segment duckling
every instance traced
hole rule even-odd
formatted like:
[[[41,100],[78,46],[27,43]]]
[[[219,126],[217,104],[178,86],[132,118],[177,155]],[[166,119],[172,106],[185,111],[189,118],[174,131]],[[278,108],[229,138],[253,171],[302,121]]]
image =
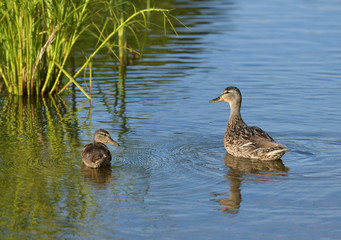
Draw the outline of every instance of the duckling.
[[[230,87],[232,86],[226,88],[220,96],[210,101],[212,103],[224,101],[229,103],[231,111],[228,121],[224,138],[224,146],[227,152],[234,156],[245,158],[263,160],[276,160],[281,158],[287,151],[286,146],[277,142],[266,132],[260,128],[255,126],[248,126],[243,120],[240,113],[242,98],[240,90],[236,87]]]
[[[81,153],[83,163],[88,167],[93,168],[97,168],[106,166],[110,166],[110,162],[112,158],[111,154],[108,148],[104,143],[110,143],[114,145],[119,146],[119,144],[112,139],[110,135],[107,131],[103,129],[100,129],[95,131],[93,144],[92,142],[84,146]]]

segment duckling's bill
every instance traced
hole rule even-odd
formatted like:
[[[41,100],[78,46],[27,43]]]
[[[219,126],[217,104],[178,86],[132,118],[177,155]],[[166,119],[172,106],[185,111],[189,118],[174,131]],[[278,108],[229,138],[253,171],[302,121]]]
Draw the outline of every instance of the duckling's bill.
[[[211,101],[208,102],[210,103],[214,103],[223,101],[224,100],[220,97],[222,96],[220,96],[216,98],[211,100]]]
[[[119,144],[111,138],[109,138],[107,142],[108,143],[110,143],[116,146],[119,146]]]

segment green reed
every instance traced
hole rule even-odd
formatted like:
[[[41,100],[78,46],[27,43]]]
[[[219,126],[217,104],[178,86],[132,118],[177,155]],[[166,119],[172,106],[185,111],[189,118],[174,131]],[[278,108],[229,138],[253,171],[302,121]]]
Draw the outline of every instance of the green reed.
[[[18,95],[24,95],[41,94],[53,90],[60,84],[62,76],[62,71],[56,67],[58,63],[64,69],[72,49],[78,39],[87,27],[86,23],[88,16],[89,0],[77,4],[69,0],[60,1],[48,0],[37,1],[25,0],[16,0],[14,1],[3,1],[0,6],[0,42],[2,47],[0,51],[0,74],[6,85],[9,92]]]
[[[162,14],[164,22],[169,24],[174,31],[167,9],[152,8],[137,10],[134,5],[121,0],[33,0],[0,1],[0,77],[4,82],[9,93],[17,95],[43,95],[47,93],[51,94],[55,92],[62,93],[72,83],[90,99],[89,95],[77,81],[77,76],[82,72],[91,67],[91,62],[96,54],[105,47],[114,54],[121,64],[125,65],[127,61],[127,44],[126,35],[128,30],[134,37],[139,46],[140,40],[136,33],[137,28],[144,28],[147,34],[147,26],[146,13],[157,12]],[[97,44],[90,55],[84,55],[84,63],[75,74],[68,72],[69,60],[71,55],[79,41],[84,40],[86,35],[97,38]],[[66,78],[70,80],[66,83],[62,80]],[[128,5],[129,11],[125,10]],[[100,19],[99,24],[96,20]]]

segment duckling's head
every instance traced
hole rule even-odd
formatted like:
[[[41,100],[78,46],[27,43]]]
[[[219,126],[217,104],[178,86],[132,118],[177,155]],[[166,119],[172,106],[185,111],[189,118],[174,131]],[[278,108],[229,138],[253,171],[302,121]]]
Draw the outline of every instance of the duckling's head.
[[[111,138],[110,134],[105,130],[103,129],[100,129],[96,130],[96,131],[94,135],[94,142],[106,143],[110,143],[114,145],[119,146],[119,144]]]
[[[230,86],[231,87],[227,87],[220,96],[216,98],[211,100],[210,103],[212,103],[224,101],[229,103],[232,109],[235,106],[239,106],[240,108],[242,98],[240,90],[236,87]]]

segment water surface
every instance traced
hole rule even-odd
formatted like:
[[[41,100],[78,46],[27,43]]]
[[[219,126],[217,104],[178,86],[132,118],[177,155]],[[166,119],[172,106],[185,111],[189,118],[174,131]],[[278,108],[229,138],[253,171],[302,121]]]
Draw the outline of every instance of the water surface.
[[[1,184],[0,201],[1,238],[10,239],[191,239],[339,239],[341,235],[341,163],[340,114],[341,18],[339,1],[204,1],[173,1],[174,12],[191,30],[178,26],[179,36],[166,35],[155,30],[142,58],[128,66],[122,86],[123,76],[114,71],[117,66],[104,54],[94,63],[95,71],[91,103],[80,93],[48,98],[26,100],[1,94],[0,137],[0,180]],[[245,122],[262,128],[278,141],[287,145],[290,150],[279,162],[246,161],[227,155],[222,141],[229,110],[227,103],[208,104],[209,100],[218,96],[229,85],[239,86],[243,94],[242,114]],[[82,167],[80,156],[81,147],[92,140],[92,133],[99,128],[107,129],[122,146],[109,146],[114,159],[110,169],[89,170]]]

